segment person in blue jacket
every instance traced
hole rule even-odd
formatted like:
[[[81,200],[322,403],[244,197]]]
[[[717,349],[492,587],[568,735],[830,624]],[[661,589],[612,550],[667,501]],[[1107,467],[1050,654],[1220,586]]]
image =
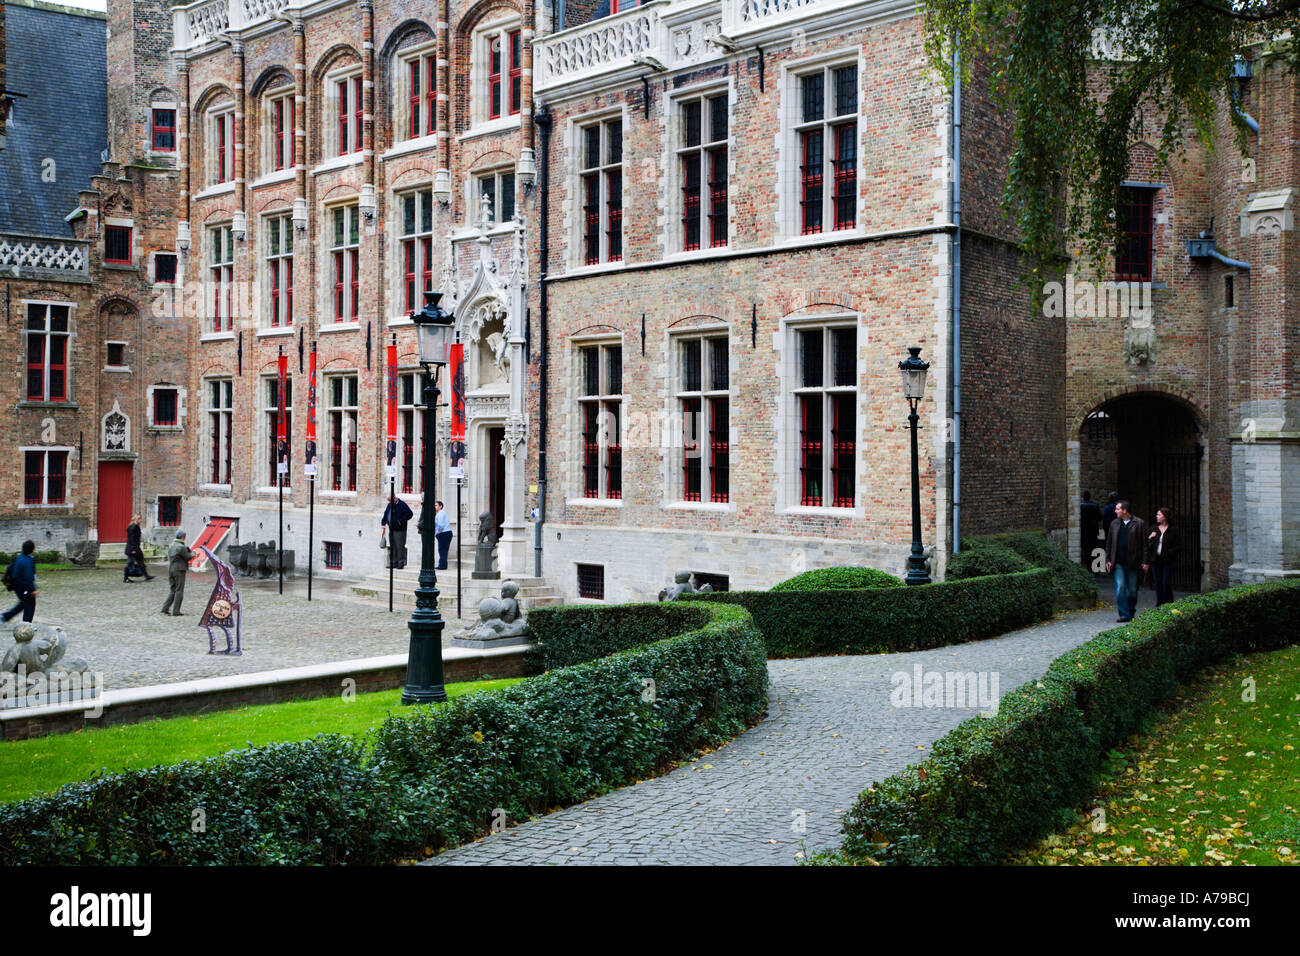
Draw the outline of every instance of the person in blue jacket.
[[[21,611],[24,622],[31,622],[34,618],[36,599],[38,592],[35,574],[34,541],[26,540],[22,545],[20,554],[14,558],[9,570],[13,590],[18,596],[18,604],[3,614],[3,621],[7,623]]]

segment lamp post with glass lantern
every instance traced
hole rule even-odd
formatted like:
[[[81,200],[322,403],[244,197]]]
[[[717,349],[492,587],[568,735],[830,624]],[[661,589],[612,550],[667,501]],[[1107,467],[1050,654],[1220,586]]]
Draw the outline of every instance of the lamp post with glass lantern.
[[[436,474],[435,470],[436,416],[439,395],[438,380],[440,368],[448,363],[455,336],[453,315],[440,308],[441,292],[425,291],[425,309],[410,316],[416,329],[420,363],[425,372],[423,415],[424,444],[423,459],[423,499],[418,527],[421,534],[421,561],[416,598],[416,608],[409,621],[410,637],[406,683],[401,698],[401,704],[440,702],[446,700],[442,654],[442,634],[445,624],[440,614],[436,581]]]
[[[917,411],[918,402],[923,398],[926,376],[930,364],[920,359],[920,347],[909,347],[909,357],[899,364],[904,393],[911,410],[908,418],[911,434],[912,547],[907,562],[908,567],[905,579],[907,585],[929,584],[931,580],[926,567],[921,535],[918,442],[918,429],[919,417]]]

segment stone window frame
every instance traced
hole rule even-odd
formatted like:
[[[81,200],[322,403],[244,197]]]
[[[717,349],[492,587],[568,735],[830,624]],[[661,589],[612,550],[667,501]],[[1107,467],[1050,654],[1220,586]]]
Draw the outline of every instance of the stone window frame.
[[[412,150],[426,142],[430,146],[436,145],[439,133],[437,107],[440,96],[446,92],[438,88],[437,37],[429,37],[395,52],[392,56],[390,89],[394,92],[391,101],[391,146],[401,145]],[[433,93],[423,84],[420,97],[421,113],[420,133],[410,136],[411,66],[416,60],[421,64],[421,79],[425,77],[424,70],[433,68]]]
[[[571,158],[570,214],[568,266],[570,272],[588,269],[621,268],[626,260],[627,245],[626,214],[626,173],[627,159],[625,151],[628,110],[623,106],[584,114],[569,119],[567,139]],[[583,151],[586,130],[599,124],[603,128],[616,119],[620,126],[620,179],[622,187],[620,243],[620,253],[617,259],[610,258],[608,248],[608,199],[604,175],[615,165],[603,161],[598,168],[602,177],[600,195],[601,217],[600,221],[601,249],[598,263],[586,262],[585,225],[583,179],[588,170],[584,168]],[[602,130],[602,148],[605,144],[605,136]]]
[[[222,97],[204,110],[204,181],[208,187],[223,187],[234,183],[234,160],[235,148],[234,121],[236,106],[233,98]],[[220,158],[219,144],[223,125],[225,130],[225,144],[224,163]]]
[[[863,461],[865,415],[862,408],[864,396],[863,378],[866,372],[862,351],[866,340],[862,313],[851,310],[830,310],[816,313],[799,313],[783,317],[777,339],[779,350],[776,372],[779,384],[779,395],[775,442],[776,512],[780,514],[862,518],[865,514],[863,487],[865,472]],[[857,353],[854,376],[855,411],[854,504],[850,507],[802,505],[799,401],[796,391],[800,373],[797,332],[814,328],[853,327],[856,331]]]
[[[865,101],[864,86],[867,73],[863,49],[859,45],[842,48],[782,64],[779,81],[780,125],[777,136],[776,189],[777,193],[775,244],[782,246],[827,243],[864,235],[864,214],[863,185],[866,181],[866,152],[863,147],[862,109]],[[825,217],[822,232],[807,234],[802,233],[800,196],[802,153],[797,127],[803,125],[800,121],[801,94],[800,79],[807,74],[855,64],[858,70],[858,92],[855,207],[855,223],[853,227],[838,230],[825,228]],[[827,189],[822,202],[830,204],[832,193]]]
[[[151,93],[149,107],[149,121],[146,135],[145,154],[155,163],[161,162],[166,165],[175,165],[180,155],[180,122],[181,112],[177,95],[168,88],[158,88]],[[154,114],[156,110],[173,110],[173,130],[174,144],[172,149],[159,149],[154,146],[154,135],[157,128]]]
[[[488,227],[490,231],[511,229],[515,224],[520,211],[520,186],[515,162],[513,160],[503,163],[475,168],[468,173],[465,186],[466,198],[467,221],[476,227],[480,221],[480,215],[482,191],[478,187],[479,181],[489,177],[493,178],[495,199],[493,203],[492,219]],[[503,193],[503,176],[511,176],[513,190],[512,197],[513,201],[512,216],[506,220],[501,219],[500,198]]]
[[[664,128],[663,159],[665,193],[662,197],[661,240],[663,258],[668,259],[692,259],[711,254],[725,254],[734,248],[735,163],[737,154],[735,113],[737,96],[733,78],[726,75],[672,91],[668,98]],[[705,211],[706,180],[701,182],[701,243],[697,249],[685,249],[684,212],[684,176],[680,161],[684,130],[682,119],[686,103],[715,97],[725,92],[727,99],[727,136],[724,142],[727,153],[727,241],[717,247],[707,243],[708,217]]]
[[[1162,227],[1167,226],[1173,210],[1172,194],[1167,183],[1126,179],[1120,184],[1123,189],[1139,189],[1148,191],[1151,195],[1150,251],[1150,277],[1146,280],[1118,278],[1118,240],[1110,252],[1107,271],[1110,281],[1120,286],[1139,285],[1144,281],[1149,282],[1152,288],[1165,288],[1165,283],[1161,278],[1160,260],[1162,254],[1168,251],[1163,240]]]
[[[76,407],[73,354],[76,335],[76,302],[25,298],[19,301],[22,312],[22,364],[24,375],[19,405],[31,407]],[[45,371],[42,398],[32,398],[28,396],[26,376],[28,349],[28,337],[34,334],[45,336],[47,340],[42,352]],[[49,338],[52,334],[65,337],[64,358],[64,381],[63,398],[50,400],[49,376]],[[66,307],[68,311],[67,332],[53,332],[49,330],[50,309],[55,306]],[[45,327],[40,332],[29,328],[31,306],[45,307]]]
[[[508,49],[503,46],[503,115],[498,118],[490,118],[490,105],[488,47],[491,37],[495,35],[507,36],[511,31],[520,30],[522,43],[522,16],[518,10],[503,10],[500,14],[475,25],[468,37],[470,48],[470,67],[468,129],[461,134],[462,138],[500,130],[519,128],[522,124],[522,102],[520,112],[510,113],[508,109],[509,93]]]
[[[436,289],[439,279],[437,265],[439,257],[439,235],[437,223],[437,203],[432,194],[433,181],[430,176],[389,188],[388,204],[392,241],[392,253],[387,264],[387,273],[389,294],[387,300],[394,310],[388,319],[388,326],[411,325],[405,297],[405,267],[404,244],[408,239],[419,239],[427,237],[430,241],[429,270],[431,282]],[[417,201],[416,232],[409,235],[405,232],[403,218],[405,197],[415,193],[428,194],[430,204],[431,228],[427,233],[420,229],[419,210]],[[416,289],[415,312],[423,308],[423,289]]]
[[[663,452],[663,500],[666,509],[719,512],[734,512],[737,508],[731,476],[735,474],[734,463],[738,432],[734,414],[736,399],[737,350],[734,345],[731,327],[723,320],[710,316],[697,323],[668,329],[665,336],[666,375],[663,381],[662,396],[665,410],[662,419],[671,433],[661,435],[658,443]],[[730,459],[728,469],[728,499],[725,503],[710,500],[703,492],[711,490],[706,479],[707,464],[701,463],[701,500],[685,500],[684,493],[685,422],[681,410],[682,354],[681,345],[688,340],[701,340],[706,342],[711,339],[724,339],[727,343],[728,388],[724,389],[707,389],[695,394],[708,398],[727,397],[729,416],[727,434]],[[702,348],[702,370],[707,361]]]
[[[72,510],[75,505],[72,484],[72,458],[75,448],[70,445],[49,444],[41,445],[19,446],[18,450],[24,485],[17,507],[21,510]],[[25,490],[26,470],[26,457],[28,453],[44,453],[42,469],[42,501],[27,503]],[[64,497],[62,502],[49,502],[49,456],[51,452],[64,454]]]
[[[214,492],[227,495],[231,493],[233,485],[234,444],[233,439],[234,417],[234,376],[224,375],[206,375],[201,378],[204,398],[205,426],[200,436],[199,472],[198,487],[201,492]],[[223,464],[231,482],[213,482],[211,468],[216,451],[213,447],[213,424],[215,416],[224,416],[217,420],[225,422],[225,453],[218,462],[218,468]],[[223,391],[229,399],[229,405],[214,406],[212,402],[212,388],[214,384],[227,386]]]
[[[154,286],[162,286],[168,288],[176,287],[181,285],[181,256],[176,251],[163,249],[149,253],[149,283]],[[157,279],[157,263],[160,256],[170,257],[175,261],[172,281]]]
[[[626,343],[621,333],[599,333],[571,337],[565,346],[571,351],[568,366],[571,370],[569,381],[570,403],[573,425],[568,432],[571,436],[569,461],[573,463],[574,475],[569,484],[566,504],[584,506],[623,507],[622,460],[619,465],[620,478],[618,496],[608,496],[609,468],[607,430],[598,423],[598,495],[589,497],[585,494],[584,457],[584,406],[595,402],[600,416],[606,403],[615,402],[619,403],[620,449],[627,430],[627,416],[630,396],[624,391],[617,393],[604,391],[607,367],[604,357],[606,349],[617,346],[620,351],[620,380],[625,379],[626,366],[622,360],[626,355]],[[584,395],[583,350],[593,347],[599,349],[600,394],[594,398]]]
[[[253,489],[258,494],[278,494],[278,486],[274,481],[268,484],[260,480],[271,476],[260,470],[271,465],[276,442],[275,417],[277,406],[272,402],[268,383],[278,382],[278,372],[272,362],[269,372],[264,370],[257,375],[255,389],[256,441],[257,453],[253,466]],[[294,411],[293,386],[294,374],[290,370],[285,377],[289,401],[285,404],[286,426],[286,441],[292,445]],[[292,487],[292,454],[290,454],[290,466],[284,477],[284,491],[289,492]]]
[[[324,111],[323,121],[320,127],[323,131],[322,156],[327,166],[330,162],[359,161],[364,154],[364,126],[359,130],[350,127],[348,131],[348,142],[351,147],[345,153],[340,147],[339,84],[347,82],[350,97],[355,95],[358,86],[357,81],[363,80],[363,65],[358,61],[328,71],[322,79],[321,105]],[[354,124],[359,111],[350,103],[348,116]],[[361,111],[364,125],[364,82],[360,90],[363,98]],[[358,132],[363,138],[358,146]]]
[[[358,494],[362,480],[362,446],[360,430],[361,418],[361,378],[359,369],[336,369],[322,375],[318,414],[321,427],[321,441],[320,446],[325,467],[320,490],[321,495],[352,498]],[[335,430],[335,415],[339,416],[342,433],[347,433],[346,422],[350,419],[354,449],[351,467],[352,487],[348,487],[346,477],[349,470],[347,448],[340,442],[339,474],[334,465],[333,446],[337,436]],[[342,382],[343,397],[339,405],[334,402],[334,387],[336,382]],[[350,378],[354,384],[350,404],[346,383]],[[335,480],[339,480],[339,487],[334,487]]]
[[[133,219],[127,218],[106,218],[103,222],[103,266],[121,269],[135,267],[137,257],[136,252],[136,232]],[[108,242],[109,229],[126,230],[127,259],[109,259]]]
[[[209,326],[200,338],[234,338],[235,280],[235,264],[233,222],[228,219],[204,224],[204,269],[203,280],[204,324]],[[223,316],[219,298],[212,297],[226,283],[225,312]],[[226,243],[222,249],[222,239],[216,237],[224,237]],[[220,252],[220,262],[213,254]]]
[[[398,490],[405,498],[417,501],[423,501],[423,462],[424,412],[422,387],[426,374],[421,366],[398,366]],[[411,434],[409,443],[412,447],[412,484],[408,491],[404,481],[405,447],[407,443],[408,419]],[[408,401],[408,380],[411,390]]]
[[[297,266],[297,256],[301,243],[297,242],[296,230],[292,222],[292,209],[286,206],[264,211],[260,216],[260,237],[264,247],[259,257],[258,336],[291,334],[295,328],[293,303],[294,281],[299,278]],[[271,277],[272,263],[283,263],[287,261],[291,272],[289,288],[289,313],[286,321],[278,324],[272,324],[271,294],[272,290]],[[291,251],[271,255],[270,234],[273,222],[279,220],[283,233],[288,235]]]
[[[323,221],[321,234],[324,257],[324,281],[317,282],[322,300],[319,313],[318,332],[327,332],[360,329],[360,315],[364,308],[364,283],[360,280],[364,265],[362,220],[359,195],[353,194],[322,206]],[[345,262],[350,262],[346,254],[354,250],[357,256],[350,278],[355,280],[357,287],[356,308],[349,317],[345,307],[345,318],[337,319],[335,298],[336,290],[334,253],[341,251],[345,253]],[[344,246],[334,246],[334,216],[337,209],[350,209],[351,213],[345,212]],[[350,234],[346,227],[349,215],[356,228],[357,239],[355,244],[348,243]]]
[[[125,340],[106,340],[105,343],[106,350],[105,355],[105,362],[102,371],[107,372],[120,373],[125,372],[129,373],[131,370],[129,363],[117,364],[113,364],[108,360],[111,353],[107,352],[110,346],[121,346],[123,351],[123,358],[125,361],[126,355],[126,350],[131,343]]]
[[[273,81],[268,89],[261,94],[258,101],[260,116],[259,130],[262,142],[260,157],[263,181],[269,178],[283,176],[287,179],[296,171],[297,166],[305,164],[305,157],[297,156],[296,131],[296,85],[291,78],[281,76]],[[288,117],[282,116],[282,126],[287,122],[285,133],[287,159],[282,166],[276,167],[275,147],[277,128],[275,120],[275,106],[277,102],[286,102]]]
[[[160,382],[146,387],[146,406],[148,429],[153,432],[183,432],[185,418],[188,412],[186,405],[187,391],[183,386],[168,382]],[[157,390],[170,390],[176,392],[176,422],[172,424],[158,424],[154,418],[155,410],[154,397]]]

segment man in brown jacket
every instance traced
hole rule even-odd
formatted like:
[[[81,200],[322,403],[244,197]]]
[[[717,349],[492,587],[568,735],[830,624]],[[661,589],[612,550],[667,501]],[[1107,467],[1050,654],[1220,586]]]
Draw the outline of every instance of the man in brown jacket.
[[[1116,601],[1119,622],[1131,621],[1136,612],[1141,578],[1140,573],[1148,570],[1149,565],[1145,563],[1147,530],[1143,521],[1130,513],[1128,500],[1120,500],[1116,506],[1116,515],[1107,532],[1106,545],[1107,571],[1114,574]]]

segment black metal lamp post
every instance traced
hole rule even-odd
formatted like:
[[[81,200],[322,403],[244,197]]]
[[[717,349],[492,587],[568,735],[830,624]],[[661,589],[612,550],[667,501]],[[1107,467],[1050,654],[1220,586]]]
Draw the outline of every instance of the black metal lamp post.
[[[445,624],[438,607],[439,593],[436,586],[436,503],[436,412],[439,397],[438,378],[442,366],[447,364],[455,335],[453,315],[440,308],[441,292],[426,291],[424,310],[410,315],[416,327],[420,361],[425,371],[424,408],[423,498],[419,528],[421,535],[421,564],[416,593],[416,608],[409,621],[410,637],[406,683],[401,698],[402,705],[446,701],[442,655],[442,634]]]
[[[911,435],[912,544],[905,581],[906,585],[923,585],[931,582],[926,566],[921,537],[918,443],[918,429],[919,417],[917,411],[918,402],[923,398],[926,376],[930,363],[920,360],[920,347],[909,347],[909,357],[899,363],[904,392],[910,407],[909,422]]]

